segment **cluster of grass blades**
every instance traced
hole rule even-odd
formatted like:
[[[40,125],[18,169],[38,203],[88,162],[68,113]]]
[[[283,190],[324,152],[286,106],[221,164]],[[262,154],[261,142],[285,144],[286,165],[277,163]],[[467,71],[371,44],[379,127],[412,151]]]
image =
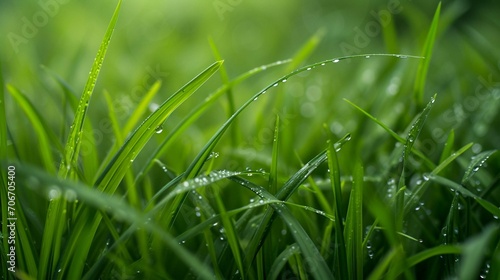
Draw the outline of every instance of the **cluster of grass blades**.
[[[285,145],[280,115],[276,115],[269,167],[262,170],[235,169],[213,169],[214,149],[240,114],[267,92],[297,75],[348,59],[371,57],[424,59],[416,56],[389,54],[355,55],[326,60],[299,67],[315,47],[320,35],[315,35],[293,59],[280,61],[252,69],[232,80],[228,77],[215,44],[211,43],[217,60],[176,92],[139,124],[149,101],[161,90],[161,82],[155,82],[122,129],[111,106],[111,98],[106,94],[115,142],[100,165],[97,148],[90,136],[91,150],[81,155],[80,150],[85,135],[92,128],[86,117],[94,87],[118,17],[120,0],[97,55],[81,98],[77,103],[64,81],[56,77],[65,91],[75,116],[66,143],[62,144],[33,104],[13,85],[4,85],[0,76],[0,150],[3,155],[14,155],[2,160],[2,171],[10,164],[16,166],[19,203],[16,209],[17,225],[17,273],[11,273],[2,265],[3,279],[289,279],[344,279],[447,278],[474,279],[478,277],[500,278],[499,200],[488,199],[499,179],[480,171],[489,159],[496,156],[496,150],[485,151],[472,158],[466,158],[472,143],[456,149],[453,130],[437,162],[423,153],[416,144],[437,99],[435,94],[415,117],[404,134],[395,131],[360,106],[346,100],[360,117],[369,119],[386,131],[396,144],[391,159],[377,178],[366,176],[361,153],[347,156],[341,152],[349,146],[358,146],[362,141],[349,133],[338,139],[327,128],[323,149],[290,175],[280,172],[280,159],[292,160],[293,151],[283,149]],[[182,172],[164,172],[170,179],[162,186],[152,186],[150,175],[155,164],[167,169],[162,161],[174,141],[225,94],[229,102],[228,118]],[[132,172],[131,165],[169,116],[217,71],[221,71],[223,85],[190,112],[150,155],[138,172]],[[16,144],[10,134],[5,109],[4,87],[27,116],[38,139],[40,154],[39,164],[32,164],[16,152]],[[294,67],[237,107],[232,96],[238,84],[270,68],[290,63]],[[429,63],[421,62],[414,97],[419,102],[423,102],[423,89]],[[423,53],[430,57],[435,39],[439,13],[438,7]],[[2,226],[1,261],[5,264],[8,247],[5,221]],[[6,220],[6,174],[2,172],[2,222]],[[228,200],[240,196],[251,197],[250,202],[232,207]],[[415,182],[409,179],[409,174],[422,173],[422,180]],[[61,157],[59,170],[54,166],[54,150]],[[480,192],[470,183],[477,179],[484,187]],[[448,213],[444,218],[431,210],[444,208]],[[456,183],[456,175],[449,176],[451,168],[463,178]],[[238,144],[238,136],[233,130],[231,137],[234,145]],[[431,205],[437,201],[428,194],[439,195],[440,205]],[[315,177],[322,173],[325,178]]]

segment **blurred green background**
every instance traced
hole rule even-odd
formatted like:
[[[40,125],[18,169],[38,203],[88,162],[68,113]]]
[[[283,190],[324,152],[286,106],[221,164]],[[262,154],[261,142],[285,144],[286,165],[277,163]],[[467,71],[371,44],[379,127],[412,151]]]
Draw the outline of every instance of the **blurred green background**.
[[[256,67],[279,60],[290,58],[315,34],[322,40],[307,61],[312,62],[351,54],[370,53],[397,53],[419,55],[438,2],[397,0],[375,1],[286,1],[242,0],[124,1],[117,26],[91,104],[89,117],[96,128],[108,115],[103,90],[108,91],[113,97],[120,122],[125,123],[127,117],[156,78],[163,81],[162,89],[154,102],[159,104],[184,84],[215,60],[208,41],[211,37],[221,53],[230,78]],[[400,132],[410,123],[404,112],[415,110],[412,98],[414,78],[419,61],[411,59],[373,58],[345,61],[295,78],[255,104],[239,119],[240,146],[256,149],[269,142],[265,129],[272,126],[275,114],[280,114],[293,129],[286,135],[294,140],[291,149],[312,155],[324,146],[324,138],[319,138],[325,122],[338,138],[348,132],[355,132],[360,124],[351,120],[353,115],[359,115],[341,99],[348,98]],[[42,65],[63,78],[79,97],[86,81],[88,72],[117,1],[24,1],[2,0],[0,4],[1,62],[5,81],[20,88],[49,120],[56,132],[71,123],[71,116],[64,110],[62,92]],[[462,143],[479,139],[483,140],[476,151],[498,147],[500,136],[497,131],[500,73],[500,19],[500,5],[498,1],[443,1],[440,26],[426,86],[425,101],[438,92],[438,100],[425,136],[432,142],[432,153],[443,143],[448,132],[455,128]],[[184,151],[172,165],[180,168],[190,162],[192,157],[226,118],[227,102],[223,97],[219,104],[187,131],[182,141],[176,144]],[[234,92],[237,106],[286,72],[283,67],[272,69],[237,87]],[[32,145],[31,131],[24,129],[29,123],[7,94],[8,118],[17,124],[9,127],[20,148]],[[175,123],[221,84],[220,77],[216,76],[166,122],[164,130],[175,127]],[[103,152],[112,144],[112,132],[102,128],[96,136]],[[363,137],[386,135],[380,129]],[[279,103],[275,100],[276,95],[287,96]],[[366,158],[375,147],[367,146]],[[383,139],[370,145],[383,144]],[[380,16],[383,22],[375,20]]]

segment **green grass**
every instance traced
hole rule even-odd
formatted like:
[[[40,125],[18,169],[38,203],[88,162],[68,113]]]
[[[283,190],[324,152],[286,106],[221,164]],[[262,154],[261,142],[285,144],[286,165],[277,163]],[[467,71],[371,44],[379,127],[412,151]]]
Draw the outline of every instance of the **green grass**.
[[[214,55],[208,66],[184,62],[173,70],[189,69],[189,77],[153,81],[144,86],[144,96],[126,113],[115,104],[122,96],[114,91],[105,67],[112,67],[104,56],[125,52],[126,47],[110,39],[121,32],[118,16],[129,3],[118,2],[80,95],[76,94],[64,76],[44,65],[41,79],[50,79],[53,112],[38,104],[27,87],[8,82],[14,74],[0,75],[0,121],[2,242],[0,259],[5,265],[10,251],[7,202],[13,199],[7,188],[15,181],[16,253],[16,273],[2,266],[2,279],[381,279],[500,279],[500,208],[498,144],[498,87],[493,82],[482,96],[459,95],[474,87],[464,80],[448,82],[445,88],[436,63],[449,64],[440,42],[444,32],[439,20],[460,17],[461,8],[439,4],[429,22],[409,28],[422,38],[422,44],[405,53],[397,51],[406,41],[397,37],[397,26],[392,22],[383,32],[384,45],[390,53],[371,51],[359,54],[315,56],[327,35],[326,29],[320,29],[292,51],[291,59],[283,59],[281,51],[271,63],[256,63],[248,70],[231,67],[247,58],[225,55],[224,44],[204,37],[205,46]],[[481,73],[490,68],[490,83],[500,76],[483,51],[489,45],[478,43],[466,50],[475,60],[462,59],[464,72]],[[463,118],[459,112],[474,105],[479,108]],[[16,178],[7,177],[8,166],[15,166]],[[459,41],[459,36],[452,32],[446,37]],[[416,12],[418,8],[409,5],[407,13]],[[449,127],[452,120],[462,124]],[[97,120],[108,120],[107,126]]]

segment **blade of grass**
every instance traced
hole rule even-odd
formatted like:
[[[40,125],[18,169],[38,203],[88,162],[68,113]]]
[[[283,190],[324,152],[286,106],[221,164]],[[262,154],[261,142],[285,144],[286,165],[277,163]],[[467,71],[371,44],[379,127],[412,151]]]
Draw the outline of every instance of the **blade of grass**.
[[[291,245],[290,245],[284,250],[283,250],[281,254],[279,254],[271,266],[271,267],[267,276],[266,279],[272,280],[276,280],[280,274],[280,273],[284,267],[291,257],[292,257],[300,252],[299,248],[295,243]]]
[[[427,75],[435,43],[438,26],[441,7],[441,1],[437,8],[435,13],[428,33],[422,51],[422,56],[426,58],[421,61],[418,67],[417,74],[415,79],[414,92],[414,98],[418,106],[423,106],[424,95],[424,91],[426,82]]]
[[[349,279],[363,279],[363,262],[364,258],[363,251],[364,250],[363,243],[363,196],[363,180],[364,182],[363,168],[362,163],[358,161],[355,166],[353,177],[353,187],[350,196],[346,221],[345,234],[348,267],[349,271]]]
[[[399,142],[405,145],[406,141],[407,140],[400,136],[380,121],[376,118],[352,102],[346,99],[343,100],[345,101],[365,115],[376,123],[385,130],[395,139]],[[419,151],[415,149],[411,149],[411,152],[423,160],[426,165],[431,169],[435,169],[435,164],[429,159]]]
[[[230,82],[225,66],[223,65],[220,70],[221,79],[224,86],[226,86],[226,94],[228,105],[227,113],[227,117],[230,117],[235,112],[236,108],[233,91],[232,90],[232,85]],[[238,131],[238,124],[236,120],[233,131],[232,129],[231,138],[233,147],[236,147],[239,142],[237,131]],[[216,60],[222,60],[220,53],[212,38],[209,38],[209,43],[211,47],[214,56]]]
[[[59,176],[65,179],[68,175],[72,178],[73,169],[76,168],[81,144],[83,139],[82,135],[84,126],[85,119],[91,97],[100,71],[116,24],[122,1],[119,0],[115,10],[100,46],[91,69],[90,73],[77,109],[73,123],[70,129],[68,140],[65,147],[59,171]]]
[[[136,228],[139,226],[144,228],[155,235],[160,236],[165,245],[173,250],[178,258],[188,265],[191,269],[203,279],[212,279],[212,274],[210,270],[193,255],[177,242],[173,236],[159,226],[153,223],[148,223],[145,215],[129,206],[121,199],[108,194],[103,193],[96,189],[74,182],[55,178],[38,169],[25,166],[19,166],[18,171],[20,180],[27,180],[27,178],[37,178],[39,183],[35,184],[32,183],[28,185],[45,195],[56,186],[64,193],[71,192],[75,193],[79,201],[91,207],[100,211],[104,211],[114,215],[117,219],[125,221],[131,224]],[[27,185],[29,182],[22,182]]]
[[[42,117],[38,112],[33,105],[18,89],[11,85],[7,85],[8,90],[12,96],[23,110],[32,124],[37,136],[38,141],[39,145],[39,149],[44,166],[44,167],[49,173],[56,174],[56,169],[54,165],[55,160],[52,151],[52,143],[57,148],[58,141],[56,136],[52,133],[48,125],[44,121]]]
[[[157,94],[162,84],[162,80],[157,80],[149,89],[145,96],[141,98],[141,102],[137,106],[132,114],[128,119],[122,131],[122,135],[126,136],[132,131],[134,127],[139,121],[146,112],[151,101]]]
[[[347,251],[344,236],[344,227],[343,222],[344,218],[344,209],[342,201],[342,194],[340,174],[340,169],[338,160],[337,151],[331,139],[328,142],[327,157],[328,161],[329,173],[333,196],[333,203],[335,229],[334,235],[335,243],[335,254],[334,258],[335,266],[335,275],[337,279],[352,279],[349,274]]]
[[[270,204],[273,208],[283,220],[291,232],[293,237],[300,248],[303,256],[309,268],[309,272],[313,275],[315,279],[332,279],[333,276],[317,248],[301,225],[284,204]],[[264,200],[277,200],[277,198],[271,194],[264,188],[256,185],[249,181],[237,176],[234,176],[229,179],[247,188]]]
[[[499,229],[499,225],[491,225],[486,228],[482,230],[480,234],[469,239],[463,246],[462,257],[462,261],[458,273],[459,279],[477,279],[485,256],[491,252],[490,246],[493,238],[498,239]]]
[[[476,195],[461,185],[452,181],[448,179],[437,175],[431,174],[429,177],[429,179],[435,182],[448,187],[458,192],[459,192],[465,196],[470,197],[477,201],[485,210],[489,212],[496,217],[500,217],[500,207],[496,206],[490,202]]]
[[[486,151],[479,154],[473,157],[467,168],[462,180],[462,185],[463,185],[472,178],[472,177],[484,164],[489,157],[498,151],[499,150],[493,150],[489,151]]]
[[[149,171],[154,164],[154,160],[159,158],[161,155],[165,154],[171,143],[176,139],[189,127],[193,124],[195,120],[201,116],[210,106],[214,104],[217,99],[226,92],[230,85],[225,85],[217,89],[215,93],[210,95],[184,119],[179,123],[152,154],[146,162],[149,163],[141,169],[136,180],[138,183]],[[237,77],[231,82],[231,86],[233,87],[255,75],[265,70],[288,62],[289,61],[278,61],[270,64],[255,68]]]
[[[194,93],[198,89],[218,70],[222,63],[222,61],[214,63],[189,82],[169,98],[153,113],[135,130],[116,154],[97,180],[95,184],[102,190],[113,193],[126,172],[131,163],[149,140],[156,132],[155,129],[163,124],[165,120],[171,113]]]

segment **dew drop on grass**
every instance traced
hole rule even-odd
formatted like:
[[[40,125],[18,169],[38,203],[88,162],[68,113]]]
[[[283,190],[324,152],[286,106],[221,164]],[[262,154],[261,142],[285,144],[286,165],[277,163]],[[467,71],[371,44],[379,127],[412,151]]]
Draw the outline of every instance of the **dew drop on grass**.
[[[337,63],[341,60],[337,59],[332,60],[333,63]]]
[[[155,131],[158,135],[159,134],[163,132],[163,127],[161,125],[157,127],[156,126]]]
[[[278,86],[278,83],[273,84],[273,88],[274,87]]]
[[[367,58],[367,59],[371,57],[368,55],[364,57]]]
[[[313,68],[309,67],[306,69],[308,71],[312,69]]]
[[[287,79],[283,79],[282,81],[283,83],[287,82]]]

